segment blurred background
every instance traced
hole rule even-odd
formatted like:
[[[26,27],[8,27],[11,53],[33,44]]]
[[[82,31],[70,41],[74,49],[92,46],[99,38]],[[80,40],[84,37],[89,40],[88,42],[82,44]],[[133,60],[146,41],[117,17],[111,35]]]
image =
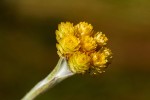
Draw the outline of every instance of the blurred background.
[[[106,71],[106,72],[98,76],[82,75],[76,75],[72,77],[65,80],[47,92],[39,96],[36,100],[150,100],[150,0],[0,0],[0,100],[19,100],[38,82],[49,74],[56,64],[59,58],[56,52],[56,47],[55,30],[57,29],[57,25],[61,22],[69,21],[76,24],[81,21],[85,21],[92,24],[94,26],[94,30],[101,31],[106,34],[109,39],[108,45],[112,50],[114,54],[114,58],[112,63]]]

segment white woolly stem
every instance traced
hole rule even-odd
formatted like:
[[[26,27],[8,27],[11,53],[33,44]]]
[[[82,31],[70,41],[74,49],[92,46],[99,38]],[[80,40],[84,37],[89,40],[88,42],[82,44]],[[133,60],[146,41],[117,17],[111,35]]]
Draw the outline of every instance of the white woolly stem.
[[[21,100],[32,100],[36,97],[50,88],[51,88],[58,83],[68,77],[73,75],[75,74],[71,72],[68,66],[67,62],[65,58],[60,58],[58,62],[58,63],[54,69],[48,76],[33,87]]]

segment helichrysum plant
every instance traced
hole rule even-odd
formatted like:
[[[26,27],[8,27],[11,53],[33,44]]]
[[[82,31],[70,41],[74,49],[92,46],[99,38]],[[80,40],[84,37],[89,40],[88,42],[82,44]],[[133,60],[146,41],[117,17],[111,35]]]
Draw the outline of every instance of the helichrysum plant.
[[[107,44],[108,38],[101,32],[95,32],[92,25],[85,22],[81,22],[76,25],[73,25],[73,23],[67,22],[61,22],[58,26],[58,30],[56,30],[56,36],[57,44],[56,42],[57,52],[60,58],[58,62],[58,63],[54,69],[46,78],[41,81],[22,98],[22,100],[32,100],[40,94],[42,93],[64,79],[71,76],[75,74],[80,74],[89,73],[93,75],[105,72],[105,70],[108,66],[112,57],[112,53],[110,49],[108,47],[107,49]]]

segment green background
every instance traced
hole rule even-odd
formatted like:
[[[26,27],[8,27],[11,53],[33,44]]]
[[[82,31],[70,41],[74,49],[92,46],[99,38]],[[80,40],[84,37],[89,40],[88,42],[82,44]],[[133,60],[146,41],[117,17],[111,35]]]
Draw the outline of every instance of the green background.
[[[109,39],[108,45],[112,50],[114,54],[114,58],[111,65],[107,68],[106,72],[97,76],[83,75],[76,75],[65,80],[50,90],[36,98],[36,100],[150,100],[150,0],[1,0],[0,3],[0,100],[18,100],[22,98],[36,83],[45,77],[49,74],[56,64],[59,58],[56,52],[57,51],[55,46],[56,42],[55,35],[55,30],[57,29],[57,25],[61,22],[69,21],[76,24],[81,21],[85,21],[93,25],[95,31],[101,31],[106,34]]]

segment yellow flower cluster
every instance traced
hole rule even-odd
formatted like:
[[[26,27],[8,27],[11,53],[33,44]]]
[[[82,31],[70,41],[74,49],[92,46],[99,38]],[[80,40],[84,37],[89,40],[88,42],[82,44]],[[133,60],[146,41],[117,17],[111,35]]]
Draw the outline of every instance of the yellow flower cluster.
[[[96,34],[93,30],[93,26],[92,25],[85,22],[80,22],[79,24],[75,25],[72,24],[74,23],[66,22],[67,23],[61,22],[58,26],[58,30],[56,30],[56,38],[58,42],[56,45],[56,46],[58,50],[57,52],[60,57],[65,57],[68,61],[69,66],[71,71],[75,73],[83,73],[87,72],[95,74],[104,72],[104,70],[108,65],[112,56],[111,50],[106,47],[106,46],[108,39],[102,32],[97,32]]]

